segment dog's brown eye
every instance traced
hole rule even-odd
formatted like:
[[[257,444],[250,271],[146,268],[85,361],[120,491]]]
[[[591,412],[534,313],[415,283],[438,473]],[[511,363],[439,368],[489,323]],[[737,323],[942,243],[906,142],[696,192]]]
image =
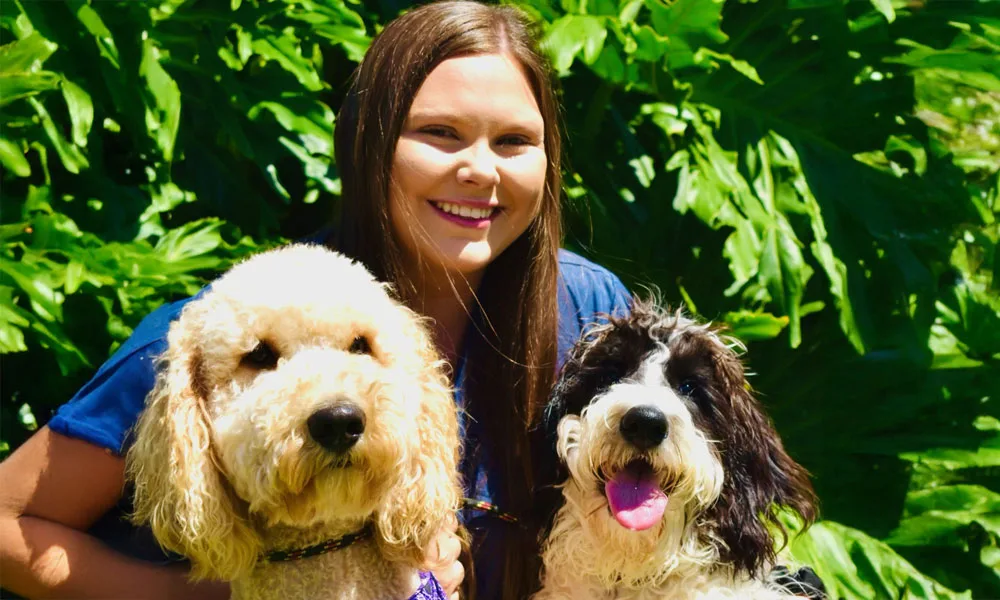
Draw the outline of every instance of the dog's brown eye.
[[[254,348],[242,358],[241,364],[250,368],[258,370],[267,370],[272,369],[276,366],[278,359],[278,354],[271,345],[261,340]]]
[[[357,336],[352,342],[348,350],[350,352],[356,354],[364,354],[369,355],[373,352],[366,336]]]

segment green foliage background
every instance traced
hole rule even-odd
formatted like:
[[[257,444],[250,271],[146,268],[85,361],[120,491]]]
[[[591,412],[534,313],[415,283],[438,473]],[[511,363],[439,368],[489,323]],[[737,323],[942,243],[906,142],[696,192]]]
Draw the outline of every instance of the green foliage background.
[[[531,0],[521,5],[543,23],[545,47],[561,77],[568,139],[568,246],[609,265],[636,290],[653,283],[668,301],[729,325],[748,343],[753,379],[793,455],[813,472],[825,519],[790,545],[793,556],[817,568],[835,598],[1000,598],[1000,282],[994,273],[1000,254],[1000,2],[978,0]],[[348,75],[381,25],[407,7],[401,1],[279,0],[56,1],[6,0],[0,6],[0,254],[0,350],[3,354],[2,452],[12,451],[85,381],[146,314],[165,301],[189,294],[244,254],[310,233],[334,212],[340,181],[331,159],[333,121]]]

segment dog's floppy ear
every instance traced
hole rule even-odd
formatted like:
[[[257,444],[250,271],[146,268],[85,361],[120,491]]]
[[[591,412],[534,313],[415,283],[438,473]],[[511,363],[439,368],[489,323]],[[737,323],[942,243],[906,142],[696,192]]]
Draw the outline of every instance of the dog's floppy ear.
[[[624,373],[615,350],[604,351],[601,344],[613,330],[614,320],[594,325],[588,330],[584,332],[571,349],[557,377],[548,401],[544,409],[538,426],[544,439],[546,450],[551,450],[554,457],[558,436],[558,426],[563,417],[572,414],[579,415],[582,411],[593,399],[593,395],[604,387],[617,381]]]
[[[136,426],[134,442],[127,455],[127,473],[135,488],[133,522],[150,525],[156,538],[163,547],[188,557],[192,563],[192,578],[233,579],[252,568],[262,547],[260,539],[244,517],[236,513],[237,500],[216,465],[211,443],[211,431],[204,405],[206,391],[200,377],[200,356],[195,332],[197,307],[189,305],[169,330],[168,349],[163,358],[162,369]]]
[[[417,342],[418,350],[412,360],[419,361],[420,381],[418,396],[412,400],[421,403],[417,418],[417,435],[415,439],[401,441],[408,445],[398,482],[389,491],[383,504],[377,508],[374,518],[379,546],[384,555],[415,567],[420,566],[431,543],[439,533],[453,522],[462,496],[458,473],[460,444],[458,434],[457,409],[442,362],[431,342],[430,337],[418,323],[414,314],[406,320],[407,335]]]
[[[560,485],[570,477],[570,471],[559,451],[560,425],[567,416],[578,416],[593,400],[595,395],[625,376],[626,367],[617,343],[608,341],[623,320],[610,317],[593,324],[584,331],[571,349],[559,373],[534,435],[535,443],[544,448],[535,470],[535,498],[537,513],[540,520],[540,536],[542,540],[548,536],[556,515],[564,500]]]
[[[581,389],[587,384],[582,376],[583,364],[581,358],[580,343],[573,349],[557,378],[549,399],[535,428],[532,432],[534,443],[543,449],[535,470],[535,500],[537,513],[540,522],[539,539],[546,539],[554,522],[555,517],[564,500],[559,484],[567,480],[570,474],[567,466],[559,455],[558,448],[560,422],[573,411],[571,404],[574,398],[580,395]],[[575,414],[579,414],[578,407]]]
[[[770,527],[777,528],[787,544],[787,533],[777,517],[779,508],[789,508],[801,517],[806,527],[816,519],[816,499],[806,471],[787,454],[771,422],[750,390],[740,361],[730,349],[719,350],[714,358],[717,378],[721,379],[722,392],[728,399],[729,414],[724,417],[726,423],[721,429],[726,438],[721,445],[725,480],[721,496],[712,510],[711,516],[726,547],[722,551],[723,560],[750,574],[757,574],[762,567],[773,562],[776,551]]]

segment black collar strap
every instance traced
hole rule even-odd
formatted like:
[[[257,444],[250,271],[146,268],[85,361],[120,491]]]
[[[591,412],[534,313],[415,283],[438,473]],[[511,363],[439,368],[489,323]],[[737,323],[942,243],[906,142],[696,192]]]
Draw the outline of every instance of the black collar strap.
[[[336,550],[343,549],[357,542],[370,538],[373,532],[373,527],[371,523],[367,523],[361,530],[336,539],[328,540],[318,544],[299,549],[279,551],[273,551],[262,557],[269,562],[277,562],[288,561],[312,557]]]
[[[263,558],[270,562],[278,562],[294,560],[320,555],[331,551],[343,549],[357,542],[370,538],[373,532],[372,523],[367,523],[362,529],[357,532],[346,535],[340,538],[325,541],[315,545],[299,549],[269,552]],[[463,504],[465,508],[487,512],[508,523],[519,524],[519,519],[513,515],[502,511],[494,505],[485,501],[463,498]]]

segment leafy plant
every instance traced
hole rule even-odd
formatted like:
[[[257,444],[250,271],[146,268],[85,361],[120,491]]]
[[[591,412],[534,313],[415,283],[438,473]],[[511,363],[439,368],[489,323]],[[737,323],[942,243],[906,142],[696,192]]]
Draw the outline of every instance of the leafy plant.
[[[814,566],[836,598],[1000,598],[1000,408],[1000,281],[995,275],[1000,231],[1000,3],[981,0],[532,0],[521,5],[540,22],[545,47],[561,80],[567,135],[567,245],[613,268],[635,290],[655,284],[670,302],[729,325],[748,345],[754,380],[792,454],[812,470],[825,519],[791,543],[788,557]],[[406,6],[385,1],[363,5],[337,0],[106,2],[12,2],[0,14],[0,157],[4,200],[0,221],[0,351],[4,352],[3,442],[14,448],[85,380],[145,314],[163,302],[191,293],[229,263],[250,252],[310,233],[333,212],[340,185],[331,157],[334,116],[346,80],[379,26]]]

